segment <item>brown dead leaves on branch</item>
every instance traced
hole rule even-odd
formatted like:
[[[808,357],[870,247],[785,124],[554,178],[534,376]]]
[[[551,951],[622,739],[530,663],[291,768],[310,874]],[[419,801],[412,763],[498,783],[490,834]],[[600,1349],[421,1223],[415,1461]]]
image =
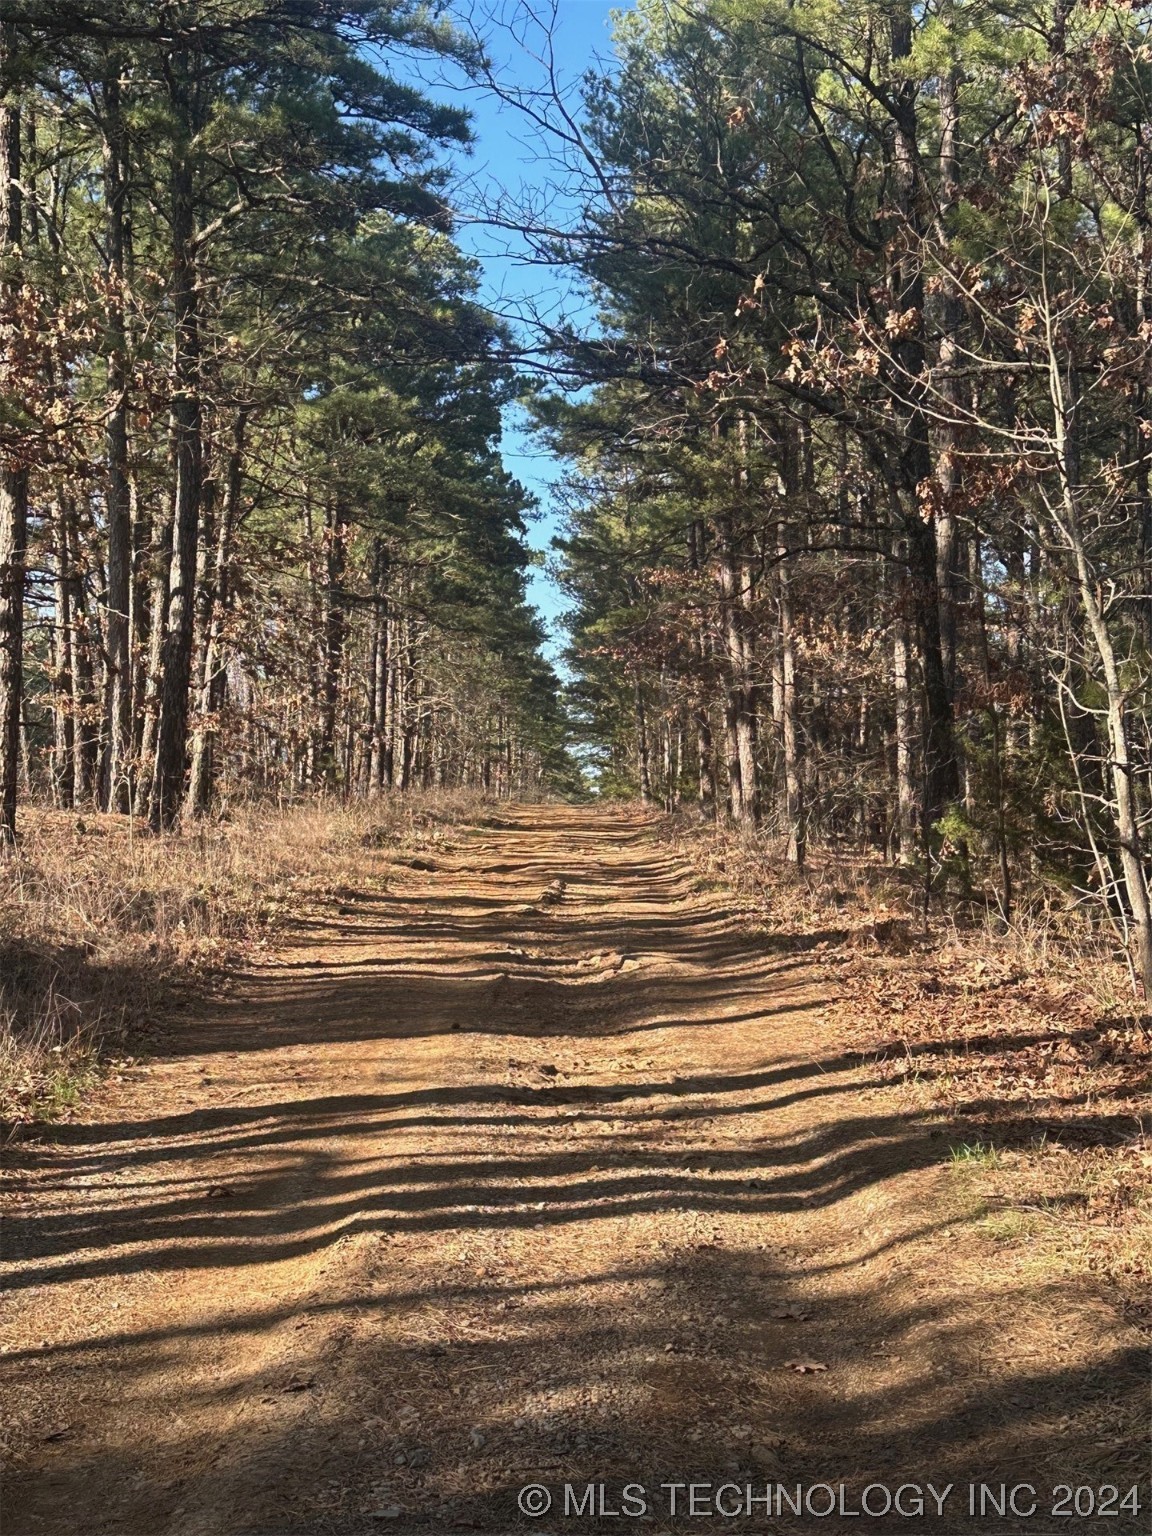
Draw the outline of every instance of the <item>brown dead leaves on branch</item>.
[[[20,469],[67,460],[75,433],[92,425],[93,407],[76,392],[74,367],[92,343],[96,331],[86,304],[76,301],[58,303],[29,283],[0,293],[0,458],[7,469]]]

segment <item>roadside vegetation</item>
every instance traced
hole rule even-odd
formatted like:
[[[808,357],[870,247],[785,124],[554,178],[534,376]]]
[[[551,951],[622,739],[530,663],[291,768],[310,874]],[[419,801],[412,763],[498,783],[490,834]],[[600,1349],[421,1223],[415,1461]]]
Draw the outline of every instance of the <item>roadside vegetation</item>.
[[[899,865],[900,916],[958,914],[1057,956],[1065,939],[1104,963],[1102,976],[1145,1010],[1152,995],[1152,903],[1148,838],[1152,820],[1152,229],[1148,201],[1152,92],[1146,15],[1118,2],[989,7],[707,1],[683,7],[643,0],[618,26],[618,58],[586,85],[586,161],[571,167],[586,213],[565,230],[563,248],[603,295],[604,335],[567,337],[569,366],[591,386],[583,397],[543,401],[540,422],[571,468],[555,574],[570,597],[572,701],[605,790],[673,809],[683,804],[767,837],[792,869]]]
[[[15,0],[0,19],[0,1112],[14,1120],[66,1114],[110,1054],[137,1049],[145,1025],[169,1025],[194,989],[346,883],[382,877],[380,845],[418,846],[451,805],[577,783],[542,624],[527,600],[531,498],[501,458],[502,412],[520,393],[510,332],[479,300],[479,270],[455,242],[447,189],[452,157],[471,142],[467,114],[409,85],[413,57],[471,68],[477,50],[450,20],[404,3],[224,0],[219,4]]]
[[[1034,907],[1022,901],[1011,924],[956,901],[924,925],[916,880],[898,866],[852,855],[818,855],[800,872],[769,839],[683,817],[667,820],[667,835],[693,858],[701,883],[729,891],[748,922],[816,961],[829,995],[812,1042],[813,1053],[852,1052],[870,1069],[876,1088],[897,1112],[929,1126],[954,1174],[956,1198],[968,1218],[1011,1250],[1011,1262],[1055,1272],[1093,1273],[1118,1288],[1135,1314],[1152,1321],[1152,1024],[1133,996],[1127,967],[1106,936],[1091,933],[1080,910],[1068,910],[1037,892]]]
[[[21,849],[0,863],[0,1119],[9,1126],[56,1119],[68,1113],[103,1072],[179,1030],[181,1013],[225,981],[227,972],[281,938],[319,908],[387,889],[391,863],[436,851],[460,821],[482,819],[485,802],[481,794],[449,793],[346,804],[322,798],[296,806],[242,805],[179,836],[154,837],[128,818],[95,813],[82,817],[48,809],[30,808]]]

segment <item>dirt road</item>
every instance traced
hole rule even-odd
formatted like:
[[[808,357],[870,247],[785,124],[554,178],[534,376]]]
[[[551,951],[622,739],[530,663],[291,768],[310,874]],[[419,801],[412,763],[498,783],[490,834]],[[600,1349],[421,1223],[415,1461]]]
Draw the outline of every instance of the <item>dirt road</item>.
[[[1103,1294],[1002,1253],[959,1196],[945,1140],[905,1118],[865,1066],[842,1053],[821,1014],[829,991],[809,952],[744,928],[635,815],[524,806],[458,838],[432,869],[400,869],[384,894],[362,893],[308,925],[288,950],[238,980],[229,998],[172,1026],[150,1065],[102,1088],[82,1119],[22,1153],[6,1228],[5,1411],[17,1453],[6,1483],[5,1536],[361,1536],[374,1531],[674,1529],[1020,1531],[1149,1529],[1146,1451],[1124,1435],[1148,1382],[1138,1341]],[[1045,1518],[1056,1484],[1127,1490],[1144,1477],[1141,1512],[1100,1520]],[[850,1511],[865,1484],[924,1488],[925,1516],[824,1515],[823,1483]],[[968,1482],[1035,1485],[1039,1512],[1026,1518],[969,1515]],[[517,1512],[518,1490],[543,1484],[552,1512],[534,1521]],[[799,1519],[777,1498],[765,1520],[765,1485],[809,1501]],[[579,1500],[604,1481],[604,1518]],[[617,1518],[623,1482],[645,1491]],[[952,1489],[938,1515],[925,1485]],[[563,1484],[581,1490],[565,1514]]]

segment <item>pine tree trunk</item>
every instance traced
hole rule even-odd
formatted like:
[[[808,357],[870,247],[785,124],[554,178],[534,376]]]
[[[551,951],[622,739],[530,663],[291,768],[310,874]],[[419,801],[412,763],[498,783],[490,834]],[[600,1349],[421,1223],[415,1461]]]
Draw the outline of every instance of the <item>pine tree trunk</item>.
[[[171,410],[175,471],[172,557],[160,663],[159,723],[149,818],[155,831],[173,826],[183,802],[187,753],[197,555],[203,480],[202,411],[200,393],[200,329],[194,237],[194,189],[191,156],[192,122],[181,60],[173,93],[180,137],[174,155],[171,188],[175,385]]]
[[[397,727],[400,697],[399,653],[401,620],[399,614],[390,614],[387,620],[386,664],[387,672],[386,703],[386,716],[384,724],[382,774],[383,787],[390,790],[395,786]]]
[[[336,756],[336,732],[341,673],[347,630],[347,596],[345,588],[347,545],[347,525],[343,510],[338,501],[334,499],[328,510],[325,533],[326,541],[325,556],[326,568],[320,749],[322,774],[327,784],[333,786],[340,776]]]
[[[695,685],[700,694],[692,710],[692,721],[695,731],[697,767],[697,798],[701,810],[707,817],[715,814],[717,786],[713,736],[708,710],[705,689],[704,669],[709,652],[708,638],[702,613],[697,612],[693,632],[693,648],[700,675]],[[696,518],[689,526],[689,568],[695,578],[699,576],[704,560],[704,524]]]
[[[75,557],[81,546],[81,537],[76,525],[76,507],[69,496],[61,499],[61,518],[68,530],[66,546],[71,555],[66,576],[69,587],[72,625],[72,666],[71,670],[74,771],[74,802],[78,805],[97,804],[99,758],[98,695],[95,665],[96,642],[82,573]]]
[[[139,765],[135,787],[134,812],[138,817],[148,817],[155,774],[155,756],[159,726],[162,650],[171,571],[173,516],[172,501],[166,496],[153,521],[149,552],[149,573],[147,587],[148,648],[141,687]]]
[[[1140,566],[1137,576],[1145,646],[1152,652],[1152,351],[1145,348],[1141,372],[1134,389],[1131,456],[1134,467],[1135,515],[1138,532]],[[1152,175],[1152,126],[1142,121],[1136,128],[1137,147],[1133,217],[1136,227],[1136,269],[1135,316],[1137,325],[1142,331],[1152,323]]]
[[[637,778],[641,802],[646,806],[652,802],[650,771],[650,755],[646,713],[641,682],[638,673],[634,679],[634,699],[637,761],[636,766]]]
[[[150,545],[149,519],[142,506],[136,479],[130,476],[131,555],[129,593],[130,731],[127,774],[134,804],[136,778],[140,757],[144,715],[144,703],[147,687],[147,661],[149,634],[147,552]]]
[[[803,795],[797,717],[797,694],[794,632],[789,573],[785,553],[787,547],[783,526],[779,531],[779,549],[781,557],[777,569],[780,634],[781,714],[784,775],[783,807],[786,838],[786,860],[798,868],[803,868],[806,854]]]
[[[193,738],[187,806],[188,813],[196,817],[207,813],[215,794],[217,771],[216,752],[219,730],[219,714],[226,700],[227,670],[223,650],[224,625],[231,598],[232,539],[239,519],[246,433],[251,407],[241,406],[237,412],[227,467],[224,497],[218,514],[211,582],[206,585],[201,620],[203,643],[197,702],[198,721]]]
[[[895,707],[897,804],[896,829],[900,863],[907,865],[913,861],[916,844],[914,823],[916,791],[913,773],[913,724],[906,620],[901,612],[893,624],[893,675]]]
[[[959,294],[950,279],[945,278],[941,289],[939,358],[942,392],[952,419],[941,426],[936,454],[936,473],[941,489],[941,506],[937,519],[937,583],[939,594],[942,662],[949,695],[955,694],[957,634],[959,603],[959,543],[955,507],[959,486],[958,425],[963,409],[961,382],[956,374],[960,358],[958,335],[963,317]],[[938,97],[941,122],[939,217],[945,227],[959,194],[958,159],[960,121],[958,98],[959,75],[956,67],[948,67],[938,80]]]
[[[412,666],[412,621],[409,613],[403,613],[400,625],[401,647],[397,668],[397,691],[394,724],[394,783],[400,793],[406,793],[410,786],[411,748]],[[410,585],[406,580],[404,590],[406,601],[410,594]]]
[[[959,793],[959,779],[953,729],[952,700],[942,638],[937,534],[935,518],[921,516],[921,489],[930,479],[933,470],[923,383],[926,358],[922,259],[923,213],[918,190],[917,110],[918,82],[903,71],[892,84],[894,210],[903,224],[904,238],[893,242],[895,254],[890,273],[891,303],[896,314],[908,317],[893,348],[903,402],[897,473],[911,583],[916,635],[921,663],[924,710],[924,768],[921,816],[926,847],[930,842],[934,825]],[[890,17],[891,58],[899,66],[912,54],[913,10],[904,2]]]
[[[369,793],[380,794],[386,786],[386,742],[390,647],[389,643],[390,623],[387,591],[388,579],[388,552],[383,540],[377,540],[374,553],[373,572],[373,612],[374,634],[372,672],[370,683],[371,705],[371,739],[369,773]]]
[[[729,814],[737,821],[753,823],[759,820],[760,804],[756,755],[756,700],[751,668],[751,645],[747,621],[747,609],[751,599],[750,571],[738,554],[732,518],[727,515],[718,519],[718,553],[721,606],[728,665],[728,687],[725,705],[729,791]]]
[[[204,475],[201,503],[201,520],[198,543],[193,630],[190,737],[188,757],[188,782],[182,814],[193,819],[207,809],[209,798],[207,779],[210,725],[209,680],[212,668],[211,649],[214,618],[216,558],[222,518],[218,513],[215,479],[210,469]]]
[[[701,704],[692,712],[695,731],[697,766],[698,803],[701,810],[706,816],[714,816],[716,797],[716,780],[713,736],[706,708]]]
[[[21,749],[21,730],[23,699],[23,640],[25,579],[27,554],[28,468],[19,462],[0,463],[0,847],[16,838]],[[0,263],[8,264],[18,261],[22,239],[21,146],[21,112],[13,86],[0,99]],[[14,50],[13,26],[0,21],[0,79]]]
[[[907,524],[913,607],[921,666],[924,709],[924,780],[922,815],[924,836],[930,838],[933,826],[959,793],[959,774],[954,735],[952,696],[946,677],[940,630],[940,606],[934,524],[912,517]]]
[[[128,465],[128,382],[127,333],[125,314],[127,194],[126,137],[121,104],[120,61],[114,57],[104,89],[104,197],[107,225],[106,263],[109,286],[108,404],[104,443],[107,461],[106,506],[108,557],[105,629],[107,746],[104,777],[106,809],[127,813],[130,802],[129,764],[132,750],[130,615],[132,566],[131,498]]]
[[[665,703],[661,718],[661,738],[662,800],[665,810],[671,812],[674,808],[673,802],[672,739],[672,722],[667,710],[666,690],[663,675],[661,692]]]
[[[740,646],[740,699],[737,728],[743,819],[754,824],[760,821],[762,810],[759,780],[758,751],[759,726],[758,715],[758,692],[755,680],[755,635],[750,611],[754,600],[754,579],[751,564],[745,560],[740,566],[739,630]]]
[[[73,690],[73,620],[71,600],[69,527],[62,500],[58,500],[55,507],[53,591],[54,595],[53,659],[53,784],[55,805],[63,809],[71,809],[75,804]]]

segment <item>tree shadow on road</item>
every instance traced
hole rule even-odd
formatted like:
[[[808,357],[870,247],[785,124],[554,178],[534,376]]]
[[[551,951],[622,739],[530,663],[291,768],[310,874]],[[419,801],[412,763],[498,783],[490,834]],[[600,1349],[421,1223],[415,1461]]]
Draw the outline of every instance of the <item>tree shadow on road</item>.
[[[1037,1518],[976,1520],[967,1513],[967,1482],[1131,1486],[1144,1466],[1131,1436],[1147,1404],[1147,1364],[1137,1339],[1085,1278],[1027,1273],[994,1254],[944,1187],[947,1143],[885,1091],[871,1064],[823,1039],[804,943],[744,932],[725,914],[694,908],[684,867],[649,857],[630,832],[608,844],[640,853],[541,915],[467,889],[437,901],[418,887],[326,928],[167,1035],[156,1056],[186,1086],[155,1113],[57,1127],[49,1144],[17,1150],[12,1191],[36,1196],[7,1229],[13,1290],[109,1297],[99,1284],[148,1286],[141,1322],[106,1311],[62,1337],[7,1354],[4,1368],[34,1399],[30,1451],[9,1481],[6,1536],[72,1536],[74,1511],[99,1509],[103,1531],[136,1536],[363,1536],[370,1530],[610,1531],[622,1518],[563,1514],[563,1485],[642,1483],[655,1519],[639,1530],[700,1530],[700,1517],[673,1517],[663,1482],[846,1486],[852,1500],[865,1482],[957,1484],[945,1517],[925,1522],[940,1534],[1051,1533]],[[733,1531],[892,1531],[860,1517],[762,1514],[713,1516]],[[542,886],[576,856],[561,838],[528,860],[525,880]],[[559,1501],[549,1522],[521,1518],[515,1494],[535,1482]],[[1147,1529],[1144,1513],[1106,1526],[1122,1536]],[[122,1407],[104,1427],[110,1375]]]

